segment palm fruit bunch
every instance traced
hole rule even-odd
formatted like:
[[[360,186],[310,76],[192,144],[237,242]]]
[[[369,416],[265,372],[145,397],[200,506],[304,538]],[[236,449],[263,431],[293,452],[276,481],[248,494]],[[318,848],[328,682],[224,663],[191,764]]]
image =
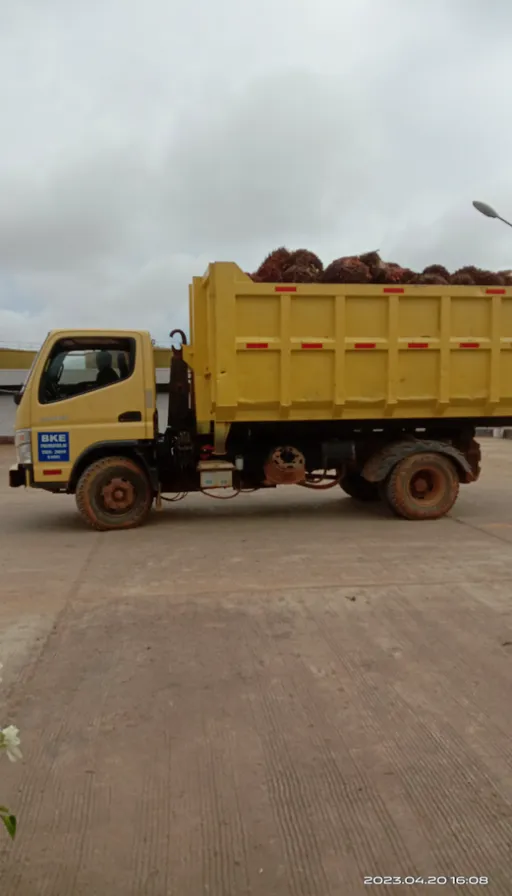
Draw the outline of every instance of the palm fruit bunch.
[[[451,278],[451,283],[455,279],[458,284],[462,278],[463,282],[461,285],[475,285],[476,281],[475,277],[478,275],[478,269],[473,266],[464,266],[455,271]]]
[[[343,283],[406,284],[481,286],[512,286],[512,270],[504,270],[497,273],[480,269],[474,266],[464,266],[452,274],[442,265],[435,264],[425,267],[421,273],[404,268],[396,263],[382,261],[378,251],[367,252],[357,256],[344,256],[336,259],[324,269],[322,262],[316,254],[306,249],[300,249],[292,252],[281,246],[269,254],[254,274],[248,275],[256,282],[295,283]]]
[[[449,282],[455,285],[476,285],[485,286],[496,285],[501,286],[506,285],[507,281],[506,276],[507,272],[496,273],[480,269],[474,266],[466,266],[457,270],[451,277]]]
[[[444,266],[435,264],[425,267],[421,275],[426,278],[436,278],[437,283],[442,284],[448,284],[450,281],[450,273]]]
[[[475,279],[476,285],[487,286],[493,285],[500,286],[506,285],[504,279],[500,274],[484,270],[478,270],[478,273]]]
[[[327,283],[367,283],[371,282],[371,272],[369,266],[363,262],[355,255],[350,257],[342,257],[332,262],[324,271],[322,277],[322,282]]]
[[[381,259],[378,251],[370,251],[359,256],[359,260],[369,268],[372,282],[378,282],[378,277],[381,276],[385,268],[385,264]]]
[[[436,285],[447,285],[450,281],[450,274],[444,266],[440,265],[430,265],[425,268],[421,274],[414,275],[409,282],[413,284]]]
[[[268,255],[252,277],[257,282],[283,282],[284,272],[289,263],[291,254],[286,248],[282,247],[275,250]]]
[[[475,282],[473,277],[469,270],[470,269],[461,268],[451,275],[450,279],[450,283],[454,285],[468,286],[475,285]]]
[[[310,283],[319,282],[323,271],[323,265],[318,256],[308,250],[301,249],[294,252],[290,253],[287,265],[284,270],[284,281],[292,283]]]
[[[433,264],[425,267],[423,271],[423,275],[432,275],[440,277],[446,280],[448,283],[450,278],[450,274],[446,267],[441,265]]]

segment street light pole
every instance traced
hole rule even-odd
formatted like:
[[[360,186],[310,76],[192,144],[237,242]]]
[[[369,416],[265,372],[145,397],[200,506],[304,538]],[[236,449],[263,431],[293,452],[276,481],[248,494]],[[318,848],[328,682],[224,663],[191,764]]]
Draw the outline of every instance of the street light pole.
[[[512,227],[512,223],[500,216],[494,209],[494,208],[487,204],[479,201],[473,201],[473,205],[477,211],[486,216],[490,218],[493,218],[501,221],[510,227]]]

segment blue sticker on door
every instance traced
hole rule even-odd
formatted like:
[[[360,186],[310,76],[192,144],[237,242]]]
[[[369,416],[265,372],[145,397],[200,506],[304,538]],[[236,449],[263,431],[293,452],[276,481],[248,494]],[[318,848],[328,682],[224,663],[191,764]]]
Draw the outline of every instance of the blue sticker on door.
[[[69,432],[38,432],[38,458],[39,462],[60,462],[62,463],[69,462],[70,457],[69,444]]]

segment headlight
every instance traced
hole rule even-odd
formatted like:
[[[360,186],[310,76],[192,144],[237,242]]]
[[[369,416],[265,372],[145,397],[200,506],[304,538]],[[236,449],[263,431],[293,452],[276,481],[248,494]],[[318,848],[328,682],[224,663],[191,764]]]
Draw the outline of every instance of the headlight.
[[[19,430],[15,432],[15,444],[18,464],[32,464],[31,431],[29,428],[24,430]]]

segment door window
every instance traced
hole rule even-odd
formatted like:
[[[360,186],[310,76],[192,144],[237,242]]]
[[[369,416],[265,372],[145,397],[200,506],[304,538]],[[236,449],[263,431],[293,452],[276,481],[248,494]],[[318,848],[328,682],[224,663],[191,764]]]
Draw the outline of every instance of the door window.
[[[118,338],[92,337],[90,338],[63,339],[55,344],[47,361],[40,381],[39,398],[41,404],[51,403],[112,386],[132,376],[135,364],[135,340],[130,338]]]

